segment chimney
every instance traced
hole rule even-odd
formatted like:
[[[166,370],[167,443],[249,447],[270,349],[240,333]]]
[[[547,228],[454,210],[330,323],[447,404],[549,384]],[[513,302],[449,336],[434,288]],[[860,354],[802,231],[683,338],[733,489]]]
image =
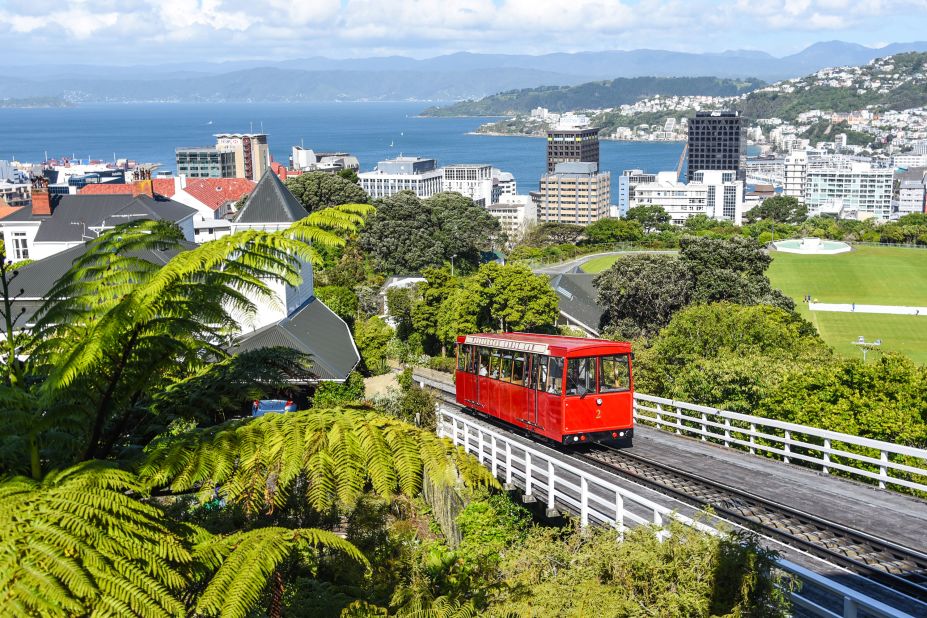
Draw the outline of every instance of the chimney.
[[[148,178],[143,180],[136,180],[133,185],[133,189],[132,193],[134,197],[141,195],[146,195],[153,198],[154,196],[152,179]]]
[[[48,190],[48,181],[43,176],[34,182],[32,190],[32,214],[35,216],[51,216],[52,212],[50,197]]]

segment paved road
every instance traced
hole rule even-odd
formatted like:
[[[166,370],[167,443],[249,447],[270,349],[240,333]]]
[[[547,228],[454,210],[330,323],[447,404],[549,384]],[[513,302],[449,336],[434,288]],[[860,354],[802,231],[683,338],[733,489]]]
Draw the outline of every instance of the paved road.
[[[606,252],[586,255],[563,262],[559,263],[546,265],[534,268],[533,271],[538,274],[544,274],[549,275],[567,273],[581,272],[581,266],[593,258],[604,256],[614,256],[632,253],[667,254],[678,253],[674,250],[653,250],[649,251],[620,251]]]

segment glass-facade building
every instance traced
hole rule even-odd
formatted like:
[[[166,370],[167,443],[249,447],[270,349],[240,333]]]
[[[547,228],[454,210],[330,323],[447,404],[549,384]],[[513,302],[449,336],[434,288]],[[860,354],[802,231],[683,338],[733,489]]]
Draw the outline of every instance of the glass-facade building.
[[[175,152],[176,158],[177,174],[193,178],[236,178],[236,161],[234,152],[223,152],[214,147],[196,147],[194,148],[178,148]]]
[[[746,142],[743,132],[742,119],[737,111],[720,111],[718,112],[697,112],[694,118],[688,119],[688,156],[687,181],[692,183],[696,172],[715,170],[733,170],[738,180],[746,180]]]

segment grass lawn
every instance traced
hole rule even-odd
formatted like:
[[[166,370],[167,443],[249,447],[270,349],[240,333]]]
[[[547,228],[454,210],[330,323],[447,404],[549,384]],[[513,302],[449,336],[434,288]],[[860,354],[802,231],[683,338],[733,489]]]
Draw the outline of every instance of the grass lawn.
[[[844,303],[927,306],[927,250],[908,248],[862,247],[848,253],[836,255],[802,255],[773,252],[773,261],[767,273],[773,285],[799,302],[805,294],[811,294],[813,299],[826,303]]]
[[[581,270],[586,273],[597,274],[609,268],[620,256],[614,255],[608,255],[606,256],[600,256],[593,258],[586,262],[581,266]]]
[[[767,273],[773,285],[794,299],[801,314],[815,324],[823,339],[840,353],[850,357],[861,356],[861,352],[850,343],[862,335],[868,342],[881,337],[883,350],[904,353],[918,363],[927,365],[927,317],[821,312],[810,312],[801,299],[808,293],[819,302],[927,306],[927,250],[902,248],[862,247],[849,253],[830,256],[807,256],[773,252],[773,261]]]

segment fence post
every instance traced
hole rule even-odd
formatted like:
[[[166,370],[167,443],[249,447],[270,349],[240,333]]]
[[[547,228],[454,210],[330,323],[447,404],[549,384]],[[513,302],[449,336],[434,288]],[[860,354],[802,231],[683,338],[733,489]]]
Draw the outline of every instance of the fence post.
[[[682,421],[683,413],[682,408],[678,407],[676,409],[677,414],[676,423],[676,429],[675,431],[676,435],[681,435],[683,426]]]
[[[858,614],[858,608],[855,600],[845,595],[843,606],[843,618],[857,618]]]
[[[658,403],[656,404],[657,410],[656,409],[657,418],[656,425],[658,429],[662,429],[663,425],[662,404]]]
[[[831,447],[831,442],[829,438],[824,438],[824,448],[823,459],[824,463],[823,467],[823,471],[825,474],[829,474],[829,468],[828,464],[830,463],[830,455],[829,451]]]
[[[730,442],[731,434],[730,429],[731,425],[729,417],[725,419],[724,443],[725,447],[730,447]]]
[[[553,460],[548,458],[547,475],[548,473],[548,502],[547,506],[548,516],[552,516],[555,509],[555,491],[554,487],[555,483],[555,476]]]
[[[492,451],[491,449],[492,473],[494,478],[498,478],[498,457],[497,436],[492,435]]]
[[[469,432],[470,434],[469,428],[469,424],[465,422],[463,424],[464,431],[463,440],[463,445],[466,452],[471,452],[470,449]]]
[[[756,423],[750,423],[750,434],[749,441],[751,446],[749,450],[750,454],[755,454],[755,443]]]
[[[887,471],[888,455],[887,451],[883,450],[880,453],[880,459],[881,463],[879,471],[879,489],[886,489],[886,481],[888,477]]]
[[[478,449],[477,458],[480,464],[483,465],[484,440],[484,433],[482,429],[478,429]]]
[[[707,422],[707,417],[706,413],[702,412],[701,417],[702,424],[701,425],[701,440],[706,442],[707,438],[708,429]]]
[[[623,524],[624,513],[623,498],[620,492],[616,491],[616,523],[619,534],[619,538],[623,540],[623,536],[625,528]]]
[[[511,441],[506,440],[505,444],[506,448],[506,479],[505,488],[509,490],[513,489],[512,480],[512,462]]]
[[[790,459],[788,455],[791,451],[789,442],[791,439],[791,430],[785,430],[784,435],[784,450],[786,454],[784,457],[784,463],[790,463]]]
[[[532,495],[532,470],[531,455],[529,451],[525,451],[525,494],[526,498],[530,498]]]
[[[586,527],[588,524],[588,484],[585,475],[580,476],[581,520],[581,527]]]

